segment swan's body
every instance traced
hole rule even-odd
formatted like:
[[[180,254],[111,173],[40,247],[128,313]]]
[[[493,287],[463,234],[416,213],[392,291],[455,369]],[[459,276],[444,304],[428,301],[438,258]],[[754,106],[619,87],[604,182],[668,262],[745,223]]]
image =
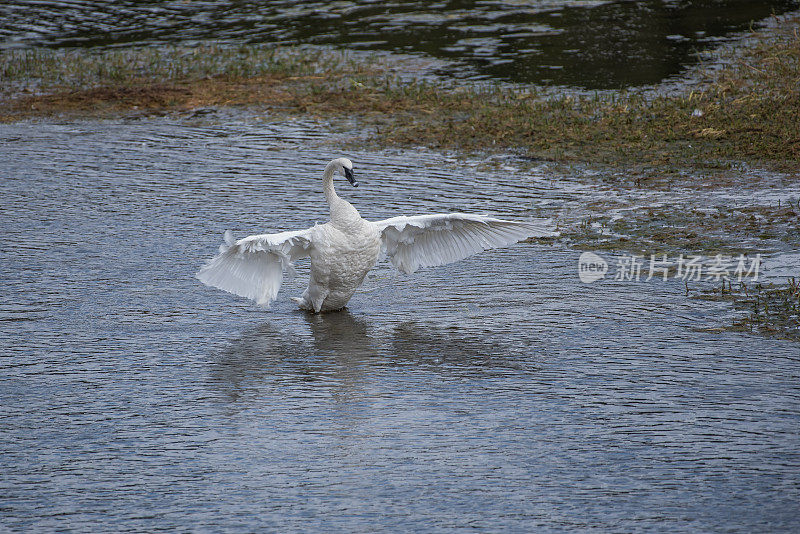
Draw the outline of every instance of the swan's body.
[[[276,297],[281,284],[283,268],[293,271],[293,261],[303,257],[311,257],[311,270],[309,284],[302,296],[294,298],[302,308],[316,312],[338,310],[344,307],[377,261],[382,248],[400,271],[411,274],[420,267],[433,266],[454,262],[485,249],[509,245],[527,237],[557,235],[540,224],[527,222],[511,222],[484,216],[459,213],[435,214],[410,217],[397,217],[375,222],[365,221],[351,204],[337,195],[333,186],[333,176],[337,171],[346,176],[353,186],[357,186],[352,171],[352,164],[347,158],[340,158],[329,163],[323,176],[323,189],[330,208],[331,221],[305,230],[248,236],[235,242],[228,232],[218,255],[201,268],[196,277],[204,283],[267,305]]]
[[[296,299],[302,308],[318,311],[336,310],[343,308],[363,281],[365,276],[376,264],[380,251],[380,235],[374,225],[361,218],[357,211],[348,204],[352,208],[347,217],[341,215],[322,225],[314,227],[311,231],[311,241],[316,245],[310,250],[311,264],[310,280],[308,287],[300,298]]]

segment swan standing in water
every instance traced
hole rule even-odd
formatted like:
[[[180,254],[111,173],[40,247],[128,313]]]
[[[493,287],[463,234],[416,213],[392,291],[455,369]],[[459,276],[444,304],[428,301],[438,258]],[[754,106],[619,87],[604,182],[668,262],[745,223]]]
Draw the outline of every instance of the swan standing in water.
[[[323,191],[330,208],[330,222],[304,230],[248,236],[236,242],[228,230],[219,254],[204,265],[196,276],[203,283],[255,301],[261,305],[267,305],[277,297],[284,268],[293,273],[293,262],[304,257],[312,258],[309,284],[302,297],[292,297],[303,308],[316,313],[343,309],[376,262],[382,249],[394,266],[403,273],[412,273],[421,267],[437,266],[457,261],[483,250],[510,245],[526,238],[558,235],[540,224],[529,222],[512,222],[484,216],[460,213],[432,214],[408,217],[402,216],[374,222],[363,219],[351,204],[337,195],[333,185],[333,177],[337,172],[345,176],[354,187],[359,185],[354,178],[352,162],[346,158],[338,158],[328,164],[323,175]]]

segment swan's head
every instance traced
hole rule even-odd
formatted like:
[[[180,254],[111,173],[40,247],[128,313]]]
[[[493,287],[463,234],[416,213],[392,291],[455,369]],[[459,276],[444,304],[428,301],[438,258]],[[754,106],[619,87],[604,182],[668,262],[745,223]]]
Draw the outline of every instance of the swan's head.
[[[335,171],[337,171],[344,176],[345,176],[352,186],[357,187],[359,183],[355,180],[353,172],[353,164],[349,159],[345,158],[339,158],[330,162],[335,165]]]

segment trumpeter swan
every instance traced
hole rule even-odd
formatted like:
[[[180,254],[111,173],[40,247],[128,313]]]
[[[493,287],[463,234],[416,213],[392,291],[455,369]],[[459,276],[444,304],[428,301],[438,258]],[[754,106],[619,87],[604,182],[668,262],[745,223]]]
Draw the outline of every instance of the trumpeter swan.
[[[351,204],[337,195],[333,185],[334,174],[341,173],[354,186],[358,186],[353,173],[353,165],[348,158],[338,158],[328,163],[323,175],[323,191],[330,208],[330,222],[303,230],[255,235],[236,240],[227,232],[219,254],[207,262],[195,276],[203,283],[255,301],[259,304],[268,306],[276,297],[281,284],[283,269],[293,272],[293,263],[300,258],[311,257],[310,281],[302,297],[295,297],[301,308],[316,312],[338,310],[343,308],[363,281],[365,276],[375,265],[382,249],[396,268],[405,273],[412,273],[421,267],[437,266],[457,261],[483,250],[510,245],[525,238],[558,235],[539,223],[507,221],[486,216],[458,213],[401,216],[375,222],[365,221]]]

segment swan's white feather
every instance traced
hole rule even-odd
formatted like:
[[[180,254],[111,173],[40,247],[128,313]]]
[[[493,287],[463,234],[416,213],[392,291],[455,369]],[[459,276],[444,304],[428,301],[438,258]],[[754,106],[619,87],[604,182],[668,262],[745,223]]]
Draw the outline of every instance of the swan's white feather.
[[[431,267],[458,261],[483,250],[510,245],[526,238],[554,236],[559,234],[548,229],[546,222],[517,222],[498,219],[486,216],[461,213],[450,213],[413,216],[399,216],[373,223],[381,234],[383,250],[397,269],[405,273],[413,273],[421,267]]]
[[[293,274],[293,261],[309,255],[312,247],[312,233],[314,228],[304,230],[255,235],[234,241],[230,232],[225,232],[225,242],[220,247],[220,253],[205,264],[195,276],[203,283],[255,301],[259,304],[267,306],[275,299],[280,288],[284,269]]]

